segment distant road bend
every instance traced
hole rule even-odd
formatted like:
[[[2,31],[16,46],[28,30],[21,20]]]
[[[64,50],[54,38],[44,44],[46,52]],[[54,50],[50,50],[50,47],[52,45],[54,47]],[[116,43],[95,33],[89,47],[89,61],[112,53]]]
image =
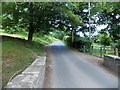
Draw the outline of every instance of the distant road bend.
[[[118,77],[106,72],[99,67],[96,66],[86,60],[84,60],[78,55],[77,55],[68,49],[68,47],[63,44],[64,43],[57,41],[59,42],[56,42],[52,43],[49,47],[50,56],[51,60],[52,72],[52,76],[51,80],[53,83],[53,87],[56,88],[118,88]]]

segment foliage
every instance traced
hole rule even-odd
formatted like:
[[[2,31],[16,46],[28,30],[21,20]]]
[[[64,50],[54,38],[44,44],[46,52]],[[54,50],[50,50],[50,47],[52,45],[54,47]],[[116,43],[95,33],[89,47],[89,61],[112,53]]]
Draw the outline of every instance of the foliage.
[[[71,37],[67,37],[67,39],[65,40],[69,46],[71,46],[78,49],[85,47],[83,46],[88,46],[89,45],[89,41],[87,37],[81,37],[78,35],[77,34],[75,40],[73,44],[71,42]]]
[[[88,32],[89,32],[89,24],[88,26],[89,22],[89,18],[91,19],[91,33],[94,33],[95,31],[95,23],[96,25],[95,20],[93,16],[96,14],[92,14],[94,13],[92,11],[91,14],[90,18],[88,15],[89,12],[88,11],[88,2],[79,2],[78,5],[79,8],[78,11],[74,12],[77,14],[81,16],[82,18],[82,24],[79,25],[79,27],[78,32],[82,32],[85,37],[87,37],[89,36],[85,33]],[[91,3],[91,8],[90,6],[91,10],[91,12],[94,7],[94,5],[95,4]]]
[[[41,44],[46,45],[50,44],[55,41],[59,41],[59,39],[57,39],[51,35],[45,35],[39,32],[37,33],[35,33],[33,37],[33,42],[35,42]],[[7,36],[11,37],[24,39],[27,40],[27,38],[28,32],[24,31],[22,32],[18,32],[14,34],[6,33],[5,30],[0,30],[0,35]],[[27,44],[27,46],[28,46],[28,45]],[[36,48],[37,48],[37,47],[36,46]]]
[[[3,8],[3,14],[2,19],[3,22],[2,27],[9,33],[15,33],[20,31],[21,29],[18,28],[26,29],[24,30],[28,32],[28,39],[31,40],[34,34],[40,32],[42,36],[49,34],[49,32],[52,32],[56,38],[63,39],[64,39],[70,43],[74,43],[74,45],[81,44],[76,42],[80,42],[84,43],[84,40],[79,40],[77,36],[78,31],[79,32],[82,32],[84,37],[88,40],[87,45],[89,41],[88,31],[89,33],[89,17],[91,21],[90,23],[91,25],[91,34],[93,34],[96,30],[96,26],[99,25],[107,25],[107,28],[106,28],[101,31],[109,33],[112,41],[112,43],[117,43],[115,44],[118,49],[119,46],[120,30],[120,22],[119,24],[120,16],[120,11],[119,6],[120,8],[120,2],[90,2],[90,16],[88,16],[89,12],[88,11],[88,2],[42,2],[36,2],[32,3],[26,2],[3,2],[2,6]],[[97,35],[92,37],[95,37],[93,38],[95,42],[96,41],[98,37]],[[45,40],[37,38],[36,40],[40,40],[44,42]],[[47,41],[45,43],[49,42],[49,39],[46,38]],[[101,37],[105,37],[104,35],[102,36],[101,34]],[[109,42],[109,41],[110,40],[106,41]],[[55,29],[50,29],[53,28]],[[65,39],[64,37],[65,35]]]
[[[66,30],[61,31],[63,30],[57,29],[52,28],[53,30],[53,32],[50,32],[51,36],[52,36],[58,39],[63,40],[64,40],[64,36],[65,38],[68,34],[69,33],[64,31]]]
[[[106,33],[99,35],[99,37],[97,41],[98,41],[98,43],[102,44],[100,45],[109,46],[111,43],[111,39],[109,33]]]
[[[119,6],[120,8],[120,2],[111,2],[107,3],[106,2],[102,3],[95,3],[99,5],[96,5],[99,9],[98,13],[99,12],[96,16],[100,19],[97,21],[97,24],[107,24],[108,25],[106,29],[104,29],[105,31],[110,33],[110,38],[111,36],[112,43],[114,43],[114,47],[115,46],[115,44],[118,49],[118,55],[120,56],[120,52],[119,54],[120,50],[119,46],[120,47],[119,43],[120,39],[120,29],[119,31],[120,27],[120,21],[119,23],[120,17],[120,11]],[[104,8],[102,7],[100,6],[104,6]]]
[[[25,48],[26,46],[23,45],[24,42],[15,38],[5,37],[7,38],[3,37],[2,40],[3,38],[2,42],[3,46],[2,47],[2,54],[3,52],[2,57],[2,76],[3,80],[2,83],[4,87],[6,85],[8,81],[12,76],[13,75],[18,71],[20,70],[22,71],[31,64],[36,57],[31,53],[33,52],[31,52]],[[30,44],[29,43],[29,47],[26,48],[32,49],[30,48],[36,48],[36,46],[34,43],[34,47]],[[38,53],[43,53],[43,52],[42,48],[40,48],[36,50],[40,52]]]
[[[119,31],[120,27],[119,21],[120,19],[120,11],[119,6],[120,8],[120,2],[99,2],[101,3],[96,3],[94,8],[98,9],[97,10],[97,14],[96,17],[98,17],[98,20],[95,22],[100,25],[103,24],[105,25],[106,23],[108,25],[106,29],[103,30],[107,32],[107,30],[110,34],[110,36],[111,36],[114,43],[117,43],[119,38],[120,38],[120,29]]]
[[[57,20],[61,23],[65,24],[66,23],[67,25],[70,24],[74,26],[75,26],[81,23],[81,19],[80,16],[74,14],[72,7],[74,5],[70,3],[53,2],[49,3],[37,3],[19,2],[5,2],[1,5],[3,5],[3,28],[9,29],[14,27],[15,26],[16,26],[28,29],[26,30],[30,30],[29,32],[32,38],[32,34],[39,31],[45,34],[46,34],[51,30],[48,28],[53,27],[55,27],[56,21]],[[41,29],[44,28],[44,30]],[[14,33],[12,31],[10,32]],[[14,29],[10,29],[12,30]],[[28,38],[29,40],[29,37]]]

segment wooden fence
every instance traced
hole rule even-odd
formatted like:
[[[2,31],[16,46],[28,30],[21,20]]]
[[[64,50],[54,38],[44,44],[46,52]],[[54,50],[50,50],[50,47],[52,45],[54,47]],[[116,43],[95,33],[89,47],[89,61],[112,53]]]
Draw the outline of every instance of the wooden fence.
[[[83,53],[84,52],[85,53],[89,53],[93,55],[100,56],[98,57],[103,57],[105,55],[117,55],[118,57],[118,49],[110,46],[103,47],[105,46],[101,46],[97,45],[99,46],[92,46],[91,52],[90,53],[90,48],[85,46],[84,47]]]

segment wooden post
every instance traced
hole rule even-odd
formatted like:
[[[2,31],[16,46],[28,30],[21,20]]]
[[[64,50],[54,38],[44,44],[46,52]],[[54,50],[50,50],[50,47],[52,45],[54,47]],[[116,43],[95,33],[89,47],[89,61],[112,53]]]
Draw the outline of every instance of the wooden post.
[[[86,50],[85,47],[84,45],[84,47],[84,54]]]
[[[102,49],[103,50],[101,45],[100,50],[100,57],[102,57],[102,51],[103,53]]]

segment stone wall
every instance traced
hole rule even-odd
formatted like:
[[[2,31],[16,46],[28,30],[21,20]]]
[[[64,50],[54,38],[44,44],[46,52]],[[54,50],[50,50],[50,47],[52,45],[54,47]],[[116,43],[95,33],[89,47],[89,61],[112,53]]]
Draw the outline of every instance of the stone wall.
[[[42,88],[43,86],[44,79],[45,73],[46,59],[46,57],[44,56],[38,56],[38,58],[25,70],[19,75],[15,77],[15,78],[10,81],[12,82],[9,82],[5,88]]]
[[[120,57],[111,55],[104,55],[104,65],[113,70],[117,72],[119,71],[120,73]]]

